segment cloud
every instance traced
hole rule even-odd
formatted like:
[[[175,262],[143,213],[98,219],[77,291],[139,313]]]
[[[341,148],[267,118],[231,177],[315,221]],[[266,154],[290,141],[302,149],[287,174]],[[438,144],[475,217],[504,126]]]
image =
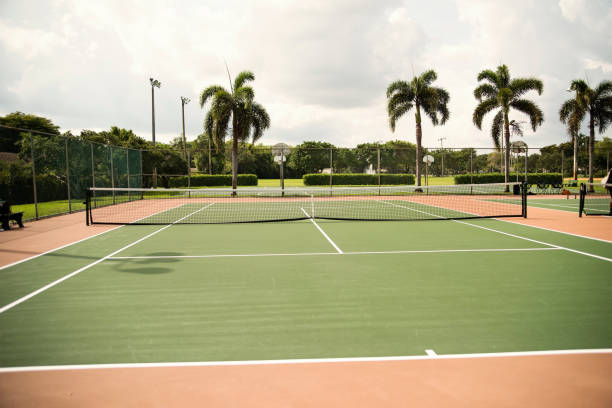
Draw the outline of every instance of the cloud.
[[[276,0],[249,2],[237,0],[184,1],[136,0],[93,2],[73,0],[55,0],[32,7],[24,2],[5,0],[0,5],[0,115],[19,110],[48,116],[65,129],[106,129],[114,125],[131,129],[148,139],[151,131],[151,91],[148,79],[151,75],[163,83],[155,92],[157,139],[167,141],[181,133],[180,95],[193,99],[184,109],[188,140],[201,133],[205,110],[198,107],[198,93],[212,83],[228,87],[224,61],[228,63],[232,76],[248,68],[255,73],[256,100],[267,108],[273,125],[261,141],[297,143],[303,139],[329,141],[345,147],[372,140],[414,139],[414,116],[411,112],[401,119],[395,134],[388,129],[385,89],[395,78],[408,80],[427,69],[435,69],[439,75],[435,85],[449,90],[451,119],[445,126],[433,127],[426,119],[423,124],[424,144],[437,147],[439,137],[448,137],[444,145],[492,145],[487,130],[478,131],[470,121],[475,102],[472,94],[478,71],[506,63],[515,77],[536,76],[544,81],[544,95],[532,97],[546,113],[545,125],[524,137],[530,145],[545,145],[565,140],[565,130],[557,119],[559,105],[568,97],[565,90],[572,79],[587,76],[594,84],[610,76],[612,64],[612,37],[608,36],[612,13],[609,2],[597,0],[518,0],[514,2],[474,0],[431,0],[426,4],[416,0],[394,0],[375,2],[360,0],[291,2]]]

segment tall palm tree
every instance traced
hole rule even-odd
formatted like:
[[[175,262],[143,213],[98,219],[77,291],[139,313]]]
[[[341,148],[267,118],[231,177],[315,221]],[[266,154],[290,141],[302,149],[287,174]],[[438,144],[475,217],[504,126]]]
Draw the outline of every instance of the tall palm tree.
[[[568,124],[569,129],[572,133],[575,141],[575,149],[578,130],[583,119],[588,113],[589,117],[589,183],[593,183],[593,162],[595,135],[595,127],[597,126],[600,134],[604,132],[608,126],[612,123],[612,81],[605,80],[600,83],[595,89],[591,89],[586,81],[582,80],[572,80],[569,90],[575,92],[575,98],[567,101],[562,106],[559,113],[561,121]]]
[[[509,114],[511,108],[528,115],[533,131],[543,122],[543,114],[540,108],[532,101],[521,97],[528,91],[535,90],[541,95],[543,90],[543,82],[535,78],[519,78],[511,79],[507,65],[500,65],[496,71],[488,70],[481,71],[477,77],[478,81],[486,80],[474,90],[474,95],[479,103],[473,113],[473,123],[481,130],[484,116],[495,109],[499,109],[498,113],[494,116],[491,129],[491,136],[496,148],[500,148],[500,138],[502,130],[505,143],[504,161],[505,165],[505,182],[509,182],[510,136],[510,123]]]
[[[270,119],[268,114],[262,106],[254,101],[254,89],[246,84],[256,78],[251,71],[242,71],[235,79],[231,88],[231,93],[219,85],[213,85],[203,90],[200,96],[200,105],[202,109],[208,100],[212,99],[210,108],[206,115],[204,122],[204,130],[213,137],[214,142],[217,147],[222,146],[226,137],[229,133],[231,120],[232,144],[232,189],[237,189],[238,159],[238,142],[248,140],[250,135],[254,143],[263,135],[263,131],[270,127]]]
[[[414,107],[415,111],[416,133],[416,175],[417,185],[421,186],[421,146],[422,138],[421,115],[421,109],[429,117],[434,126],[445,124],[450,115],[447,105],[450,98],[448,93],[445,89],[431,86],[431,83],[437,79],[437,73],[433,70],[429,70],[416,77],[414,77],[410,83],[400,80],[395,81],[388,86],[386,94],[388,101],[387,107],[390,127],[394,133],[397,120]]]

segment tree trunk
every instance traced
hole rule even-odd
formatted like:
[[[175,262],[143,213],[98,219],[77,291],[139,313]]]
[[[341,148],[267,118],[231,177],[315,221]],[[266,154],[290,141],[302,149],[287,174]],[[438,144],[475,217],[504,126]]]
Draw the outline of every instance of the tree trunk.
[[[417,186],[421,186],[421,150],[422,132],[420,116],[420,108],[417,104],[415,113],[416,131],[416,178]]]
[[[504,112],[504,138],[505,142],[504,161],[505,165],[504,174],[505,183],[509,183],[509,172],[510,150],[509,143],[510,139],[509,122],[508,114]],[[509,192],[509,188],[507,185],[505,192]]]
[[[590,117],[589,128],[590,133],[589,138],[588,155],[589,153],[589,183],[593,183],[593,162],[595,134],[595,125],[593,116],[591,113]],[[592,184],[589,188],[589,192],[594,192]]]
[[[238,137],[235,125],[233,129],[232,152],[232,188],[233,190],[232,195],[235,196],[236,194],[237,185],[238,163]]]
[[[578,144],[578,135],[574,133],[573,138],[573,179],[577,181],[577,170],[578,172],[577,164]]]

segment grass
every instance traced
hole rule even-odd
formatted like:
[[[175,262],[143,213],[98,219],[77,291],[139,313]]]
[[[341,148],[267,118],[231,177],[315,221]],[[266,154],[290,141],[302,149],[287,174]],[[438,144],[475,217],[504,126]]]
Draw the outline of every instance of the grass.
[[[43,217],[61,214],[69,212],[69,205],[68,200],[56,200],[58,201],[38,202],[38,216]],[[24,212],[23,220],[29,220],[37,218],[34,204],[22,204],[18,205],[11,205],[11,212]],[[86,207],[81,200],[72,200],[71,205],[72,211],[82,210]]]

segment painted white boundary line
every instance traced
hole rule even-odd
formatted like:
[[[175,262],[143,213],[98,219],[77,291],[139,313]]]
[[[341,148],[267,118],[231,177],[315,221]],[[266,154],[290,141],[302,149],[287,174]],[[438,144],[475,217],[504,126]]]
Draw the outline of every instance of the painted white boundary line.
[[[65,276],[40,288],[21,298],[0,308],[0,314],[35,296],[56,285],[103,261],[124,250],[129,248],[166,229],[178,222],[192,215],[209,207],[212,203],[197,210],[178,220],[171,224],[165,226],[119,249]]]
[[[114,230],[124,227],[129,224],[124,224],[112,228],[108,230],[99,233],[82,239],[42,253],[23,259],[7,265],[1,266],[0,270],[28,261],[47,254],[51,253],[87,240],[101,235]],[[169,210],[162,210],[151,215],[146,216],[136,220],[135,222],[151,216],[159,214]],[[173,209],[178,208],[186,204],[182,204],[182,205],[172,208]]]
[[[87,240],[101,235],[125,226],[126,225],[121,225],[88,237],[64,245],[44,252],[12,263],[7,265],[1,266],[0,270],[11,267],[16,265],[36,258],[65,248]]]
[[[336,250],[337,250],[339,254],[343,254],[343,252],[332,240],[323,230],[314,220],[304,209],[305,208],[300,208],[303,212],[315,226],[323,235]]]
[[[437,355],[434,350],[430,349],[426,349],[425,351],[428,356],[432,357],[436,357]]]
[[[453,219],[451,221],[462,224],[467,225],[478,228],[524,240],[555,248],[562,249],[568,251],[610,262],[612,262],[612,259],[597,255],[565,247],[528,238],[521,236],[474,224],[463,221]],[[443,217],[423,211],[414,209],[408,207],[385,201],[379,201],[379,202],[407,209],[413,211],[420,212],[434,217],[443,218]],[[514,223],[515,225],[518,223]]]
[[[463,359],[509,357],[547,356],[558,355],[612,354],[612,349],[577,349],[571,350],[528,351],[518,352],[482,353],[465,354],[429,355],[405,356],[375,357],[335,358],[294,359],[274,360],[221,361],[199,362],[176,362],[154,363],[97,364],[42,366],[12,367],[0,368],[0,373],[35,371],[101,369],[122,368],[147,368],[170,367],[199,367],[273,365],[326,363],[380,362],[443,359]]]
[[[324,252],[302,253],[280,253],[258,254],[223,254],[201,255],[170,255],[148,256],[120,256],[107,258],[107,260],[153,259],[179,259],[220,258],[243,257],[267,257],[290,256],[308,256],[331,255],[342,255],[397,254],[443,253],[480,252],[535,251],[540,251],[561,250],[561,248],[548,247],[536,248],[510,248],[488,249],[454,249],[432,250],[406,250],[382,251],[340,252]]]

